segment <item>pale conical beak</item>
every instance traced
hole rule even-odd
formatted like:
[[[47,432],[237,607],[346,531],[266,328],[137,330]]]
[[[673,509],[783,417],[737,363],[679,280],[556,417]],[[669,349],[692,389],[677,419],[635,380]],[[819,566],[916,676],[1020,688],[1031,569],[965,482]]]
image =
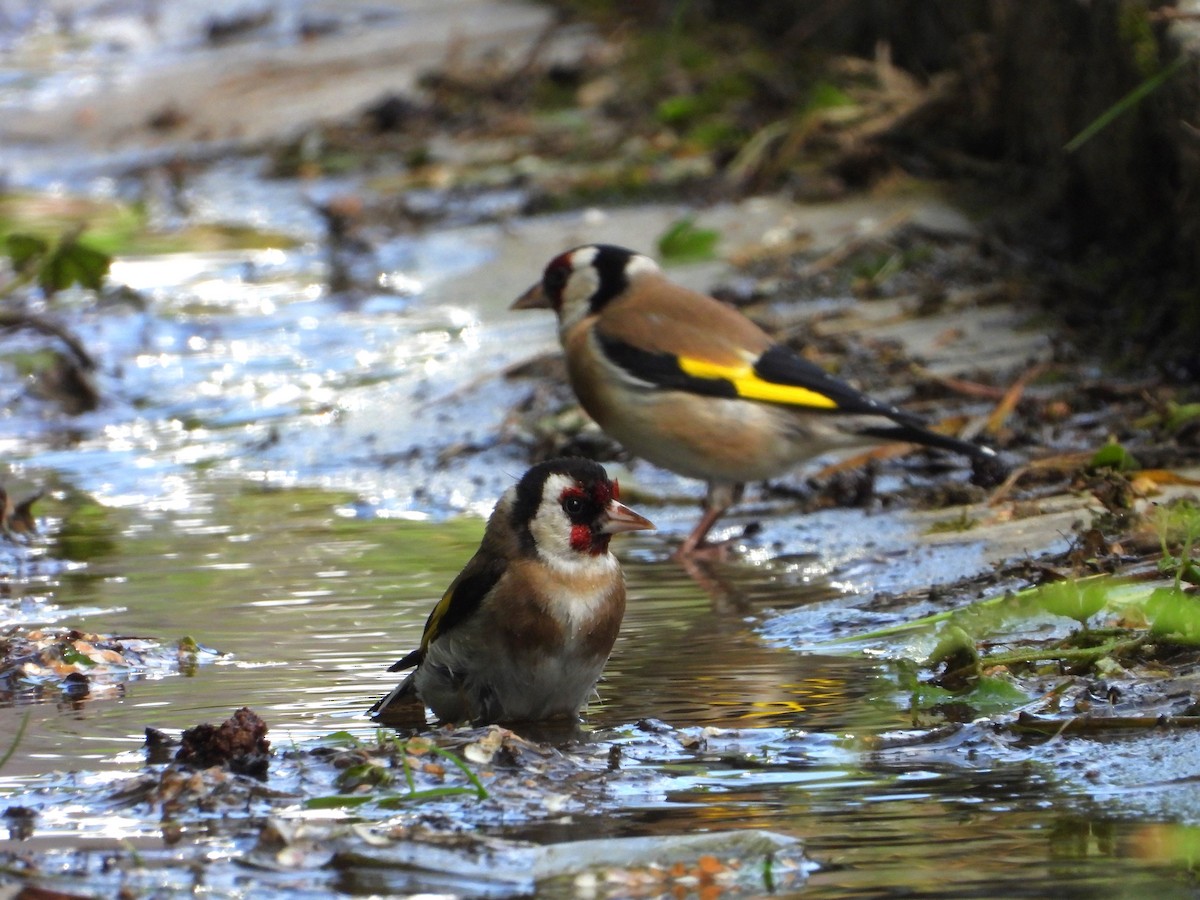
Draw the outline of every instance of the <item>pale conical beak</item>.
[[[656,529],[652,522],[617,501],[613,499],[605,509],[604,522],[600,530],[604,534],[615,534],[630,531]]]
[[[523,309],[552,308],[552,303],[543,291],[542,283],[538,281],[512,303],[510,309]]]

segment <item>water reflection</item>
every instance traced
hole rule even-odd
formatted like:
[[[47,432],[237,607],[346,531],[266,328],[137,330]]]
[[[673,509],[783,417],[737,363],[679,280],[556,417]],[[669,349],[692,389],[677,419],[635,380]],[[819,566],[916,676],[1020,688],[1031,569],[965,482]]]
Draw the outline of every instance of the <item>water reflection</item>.
[[[1095,814],[1081,799],[1069,811],[1037,769],[1023,763],[969,765],[952,748],[876,755],[862,737],[907,726],[907,713],[887,672],[871,660],[801,652],[765,642],[758,629],[765,616],[785,610],[836,610],[845,598],[804,564],[708,566],[698,574],[666,561],[667,546],[649,535],[622,543],[630,600],[625,625],[583,730],[527,735],[608,760],[605,812],[496,826],[507,835],[545,841],[611,835],[681,834],[699,829],[764,828],[800,835],[821,867],[808,884],[819,896],[852,897],[892,893],[937,897],[1031,894],[1096,895],[1119,880],[1130,896],[1173,893],[1170,871],[1133,861],[1140,827]],[[172,640],[187,635],[226,654],[202,664],[94,689],[88,696],[0,709],[0,734],[13,734],[24,712],[32,716],[20,752],[0,774],[0,791],[17,792],[56,777],[55,791],[83,789],[47,772],[84,769],[86,779],[117,778],[140,767],[143,728],[185,728],[248,704],[268,721],[276,748],[338,730],[373,734],[364,709],[395,682],[385,667],[418,642],[427,610],[475,548],[484,524],[477,518],[424,522],[347,515],[359,498],[314,490],[277,490],[200,477],[188,509],[98,509],[64,494],[53,511],[65,519],[56,550],[76,554],[86,567],[56,570],[55,602],[81,626]],[[108,835],[134,840],[148,854],[161,845],[141,818],[96,817],[89,808],[67,806],[41,820],[24,844],[57,841],[64,847]],[[213,836],[193,835],[185,840],[209,846]],[[569,888],[548,884],[545,894],[555,897]]]
[[[169,703],[168,721],[146,722],[126,706],[102,710],[102,733],[124,737],[149,724],[167,728],[193,724],[198,710],[222,718],[232,706],[250,705],[272,718],[272,727],[311,736],[356,722],[375,695],[391,686],[385,667],[418,642],[427,610],[475,548],[483,523],[474,518],[432,523],[346,517],[354,497],[317,491],[263,489],[241,483],[213,481],[206,492],[193,482],[187,509],[118,510],[67,495],[57,551],[88,565],[62,572],[55,599],[65,610],[109,609],[94,625],[110,633],[156,636],[169,643],[187,636],[226,655],[183,678],[136,686],[138,697],[179,695],[186,703]],[[830,599],[830,590],[807,575],[764,577],[761,569],[734,565],[709,568],[703,581],[662,559],[665,546],[651,538],[623,545],[630,600],[624,628],[588,719],[601,728],[645,718],[728,727],[862,728],[871,699],[893,692],[871,662],[810,655],[764,646],[754,629],[762,613]],[[895,711],[886,710],[878,723],[875,727],[895,727]]]

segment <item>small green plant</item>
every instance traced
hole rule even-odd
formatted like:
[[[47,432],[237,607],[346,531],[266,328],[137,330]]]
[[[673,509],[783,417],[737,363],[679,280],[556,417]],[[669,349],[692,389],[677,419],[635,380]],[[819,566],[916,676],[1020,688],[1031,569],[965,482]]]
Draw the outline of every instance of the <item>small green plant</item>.
[[[87,667],[91,667],[96,665],[96,661],[71,646],[66,646],[62,653],[62,660],[65,664]]]
[[[480,800],[487,799],[488,793],[478,776],[458,756],[438,746],[427,738],[402,739],[382,732],[377,733],[375,747],[370,749],[385,758],[369,758],[342,771],[334,783],[341,793],[308,799],[305,806],[311,809],[348,808],[372,802],[381,809],[397,809],[413,803],[451,796],[473,795]],[[425,754],[435,756],[461,771],[466,779],[467,785],[453,785],[418,789],[412,765],[413,757]],[[362,742],[347,732],[339,732],[327,738],[333,745],[358,750],[366,749]],[[407,792],[388,791],[398,782],[394,771],[398,762]]]
[[[1165,587],[1154,590],[1146,602],[1145,610],[1146,616],[1150,623],[1150,633],[1158,638],[1165,638],[1176,644],[1193,644],[1200,643],[1200,598],[1177,588]]]
[[[1093,456],[1088,465],[1090,470],[1109,469],[1120,472],[1128,472],[1140,470],[1141,466],[1137,459],[1126,448],[1116,441],[1112,441],[1099,449]]]
[[[1047,612],[1073,619],[1079,623],[1082,629],[1086,630],[1088,620],[1107,605],[1109,590],[1106,583],[1073,579],[1067,579],[1042,585],[1036,592],[1035,599]]]
[[[1153,521],[1163,554],[1158,566],[1163,573],[1174,572],[1174,590],[1179,591],[1183,582],[1195,585],[1200,583],[1200,565],[1194,555],[1197,543],[1200,539],[1200,507],[1194,501],[1182,499],[1175,502],[1159,506],[1155,509]]]
[[[711,259],[715,253],[715,248],[721,236],[716,230],[699,228],[692,217],[685,217],[671,224],[659,238],[657,243],[658,255],[666,262],[687,262]]]
[[[362,740],[349,731],[342,730],[326,735],[322,740],[323,746],[341,746],[351,748],[357,748],[363,745]],[[382,737],[377,742],[382,744]]]
[[[805,105],[808,111],[818,111],[853,106],[854,101],[844,90],[836,85],[826,81],[818,81],[809,88],[807,101]]]
[[[6,750],[0,758],[0,770],[10,760],[15,753],[22,739],[28,725],[31,713],[28,710],[22,717],[21,721],[13,738]]]
[[[378,787],[388,787],[394,782],[394,776],[388,767],[377,762],[369,761],[343,769],[334,782],[342,792],[350,792],[363,787],[373,788]]]
[[[1134,421],[1135,426],[1141,428],[1160,428],[1168,434],[1172,434],[1200,418],[1200,403],[1186,403],[1182,404],[1171,401],[1167,401],[1161,409],[1152,412]]]
[[[111,263],[110,255],[89,246],[81,239],[82,231],[77,229],[63,235],[55,241],[30,233],[10,233],[5,237],[4,250],[11,263],[17,278],[0,289],[0,295],[8,295],[18,287],[35,281],[47,297],[76,284],[91,290],[101,290]]]
[[[769,895],[775,893],[775,882],[773,872],[773,868],[774,856],[769,853],[764,855],[762,867],[762,883],[764,888]]]
[[[0,242],[0,255],[8,258],[12,274],[6,281],[0,281],[0,302],[12,298],[19,290],[35,283],[47,299],[75,284],[92,291],[101,290],[112,260],[108,254],[84,243],[81,237],[83,228],[75,228],[54,240],[30,232],[8,232]],[[97,366],[78,337],[52,318],[28,311],[16,303],[12,308],[0,308],[0,330],[27,329],[58,339],[71,354],[61,360],[73,377],[61,380],[71,388],[63,391],[60,398],[65,409],[76,413],[94,409],[100,401],[89,375]],[[59,369],[59,354],[50,354],[48,360],[38,365],[37,373]]]
[[[978,670],[966,672],[952,669],[953,662],[949,658],[942,660],[946,665],[941,675],[930,680],[921,678],[921,669],[928,666],[928,660],[923,666],[910,659],[902,658],[892,662],[896,678],[902,690],[907,693],[909,708],[915,722],[919,714],[929,712],[942,705],[954,703],[970,706],[977,714],[986,715],[1006,711],[1029,702],[1030,696],[1004,677],[979,674]],[[969,652],[975,654],[973,643]]]
[[[679,124],[688,122],[702,112],[702,107],[699,99],[690,94],[670,97],[661,100],[656,109],[656,115],[659,121],[665,124]]]
[[[960,533],[970,531],[978,525],[978,520],[970,516],[965,506],[957,515],[951,518],[938,520],[932,523],[927,530],[927,534]]]

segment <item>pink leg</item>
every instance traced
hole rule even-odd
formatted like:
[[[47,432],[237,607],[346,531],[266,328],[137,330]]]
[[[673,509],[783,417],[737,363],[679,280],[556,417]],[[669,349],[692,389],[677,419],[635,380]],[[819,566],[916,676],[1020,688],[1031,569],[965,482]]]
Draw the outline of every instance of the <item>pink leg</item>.
[[[711,529],[725,512],[740,500],[744,491],[744,484],[733,484],[709,483],[702,516],[696,526],[673,555],[676,558],[692,557],[701,558],[723,558],[727,550],[726,544],[707,544],[706,538]]]

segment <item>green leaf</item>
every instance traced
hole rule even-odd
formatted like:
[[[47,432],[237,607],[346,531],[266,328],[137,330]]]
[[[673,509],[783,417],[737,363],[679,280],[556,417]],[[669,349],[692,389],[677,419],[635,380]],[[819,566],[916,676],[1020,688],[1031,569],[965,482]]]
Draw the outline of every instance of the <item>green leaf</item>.
[[[1120,444],[1116,442],[1112,442],[1099,449],[1091,460],[1088,467],[1092,469],[1108,468],[1121,472],[1135,471],[1141,468],[1140,464],[1134,456]]]
[[[981,676],[969,693],[958,698],[967,703],[981,714],[986,715],[1011,709],[1029,702],[1029,695],[1004,678],[989,676]]]
[[[1167,555],[1158,561],[1158,569],[1161,574],[1176,576],[1180,582],[1184,582],[1195,585],[1200,584],[1200,568],[1195,561],[1189,558],[1183,558]]]
[[[361,745],[361,740],[350,731],[341,730],[324,736],[321,740],[321,745],[347,746],[357,747]]]
[[[1106,584],[1101,582],[1091,582],[1081,583],[1075,580],[1063,580],[1042,585],[1034,595],[1034,599],[1048,612],[1073,619],[1083,624],[1106,605],[1108,593]]]
[[[926,662],[927,666],[934,667],[944,663],[944,670],[935,680],[938,686],[957,694],[971,690],[977,682],[982,672],[979,654],[975,644],[975,640],[964,628],[950,621],[941,631],[938,641]]]
[[[716,230],[697,228],[691,216],[673,222],[658,240],[657,245],[659,255],[664,261],[673,262],[700,261],[712,258],[715,253],[715,247],[721,236]]]
[[[1151,594],[1146,604],[1146,614],[1151,623],[1151,634],[1163,637],[1169,636],[1175,641],[1191,644],[1200,643],[1200,598],[1176,588],[1157,588]]]
[[[103,285],[103,281],[109,270],[111,257],[72,238],[64,238],[44,262],[39,277],[39,283],[48,296],[77,283],[86,289],[99,290]]]
[[[810,88],[806,109],[813,111],[843,107],[853,105],[853,101],[850,96],[837,86],[827,82],[818,82]]]
[[[375,798],[372,794],[366,793],[364,794],[344,794],[320,796],[307,799],[304,803],[305,809],[327,809],[357,807],[369,802]]]
[[[954,624],[947,624],[940,634],[938,641],[925,664],[932,666],[944,661],[954,659],[958,660],[960,665],[965,664],[978,668],[979,657],[974,638],[958,625]]]
[[[395,809],[402,808],[410,803],[452,796],[475,794],[477,792],[473,788],[463,787],[442,787],[416,791],[405,794],[388,795],[379,799],[377,805],[383,809]]]
[[[658,105],[656,112],[658,120],[665,124],[675,124],[683,122],[693,117],[700,111],[700,101],[692,95],[680,95],[662,100]]]
[[[926,533],[931,534],[954,533],[960,533],[968,531],[978,526],[978,520],[968,515],[967,509],[965,506],[958,514],[952,518],[935,521],[929,527]]]
[[[926,711],[943,704],[952,703],[966,704],[980,715],[989,715],[1010,710],[1029,702],[1030,697],[1009,681],[1003,678],[992,676],[982,676],[972,681],[968,690],[951,690],[934,684],[920,683],[909,690],[909,704],[915,710]]]
[[[388,769],[375,763],[367,762],[347,768],[339,774],[336,780],[337,786],[343,790],[352,789],[361,785],[380,786],[387,786],[393,782],[394,776]]]
[[[63,649],[62,658],[63,662],[72,665],[80,665],[90,667],[96,665],[95,661],[86,655],[80,652],[73,647],[69,646]]]
[[[37,263],[39,259],[45,255],[49,249],[49,245],[47,241],[35,235],[24,233],[14,233],[8,235],[5,240],[5,250],[11,261],[15,270],[21,273]]]
[[[1174,433],[1200,417],[1200,403],[1177,404],[1170,401],[1167,405],[1167,411],[1163,424],[1167,431]]]

